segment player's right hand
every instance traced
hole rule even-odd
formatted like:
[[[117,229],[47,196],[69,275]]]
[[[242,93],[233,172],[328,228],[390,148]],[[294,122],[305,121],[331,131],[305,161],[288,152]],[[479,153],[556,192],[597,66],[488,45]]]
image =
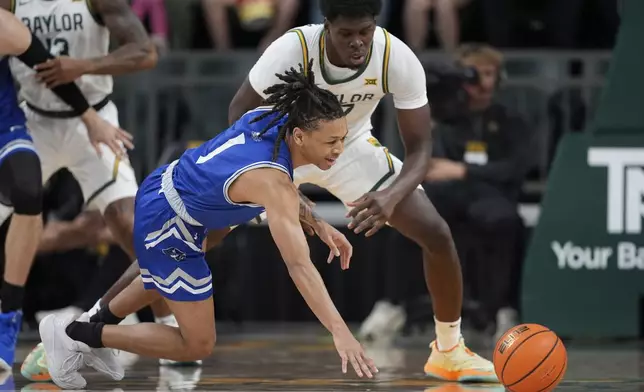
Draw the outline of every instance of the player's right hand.
[[[95,109],[89,108],[81,117],[87,129],[90,142],[95,149],[98,155],[102,155],[100,144],[104,144],[113,151],[118,158],[127,154],[124,148],[133,149],[134,147],[132,142],[133,136],[127,132],[119,128],[114,126],[99,116]]]
[[[333,335],[334,343],[337,350],[342,361],[342,371],[345,375],[347,373],[348,363],[351,363],[354,370],[359,377],[363,377],[365,375],[369,378],[373,378],[373,375],[379,372],[373,360],[367,356],[362,346],[355,338],[347,328],[346,331],[340,332]]]
[[[328,223],[321,220],[313,227],[315,232],[322,241],[329,246],[330,252],[326,263],[331,263],[335,257],[340,257],[340,261],[341,269],[346,270],[349,268],[351,259],[353,252],[353,247],[344,234]]]

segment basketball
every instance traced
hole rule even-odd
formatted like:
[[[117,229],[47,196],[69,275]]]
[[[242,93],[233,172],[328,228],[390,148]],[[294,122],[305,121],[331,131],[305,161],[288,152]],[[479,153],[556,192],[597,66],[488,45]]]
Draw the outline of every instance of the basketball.
[[[553,390],[563,378],[567,367],[567,351],[561,339],[552,331],[544,326],[536,324],[523,324],[514,327],[507,331],[497,343],[493,355],[494,368],[499,380],[509,391],[518,392],[547,392]]]

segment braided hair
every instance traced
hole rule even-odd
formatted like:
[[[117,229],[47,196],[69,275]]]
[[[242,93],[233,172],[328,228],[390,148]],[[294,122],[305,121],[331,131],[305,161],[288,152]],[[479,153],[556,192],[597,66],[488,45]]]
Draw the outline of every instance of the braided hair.
[[[315,129],[320,121],[331,121],[345,116],[343,108],[335,95],[329,91],[316,86],[314,73],[312,69],[313,59],[310,59],[306,72],[301,64],[299,64],[299,72],[292,67],[283,74],[275,74],[283,83],[276,84],[267,88],[264,93],[270,96],[264,101],[273,108],[252,120],[251,123],[259,121],[274,114],[279,114],[259,133],[260,137],[281,121],[284,117],[288,117],[285,123],[280,127],[273,154],[273,161],[277,158],[281,143],[290,132],[296,127],[307,129]]]

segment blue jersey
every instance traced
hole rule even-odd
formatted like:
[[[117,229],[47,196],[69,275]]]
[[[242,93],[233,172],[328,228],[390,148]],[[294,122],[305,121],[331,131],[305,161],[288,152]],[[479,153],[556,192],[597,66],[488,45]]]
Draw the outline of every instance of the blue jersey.
[[[208,229],[217,229],[245,223],[264,212],[264,208],[258,205],[235,203],[228,197],[228,190],[235,179],[248,170],[259,168],[273,168],[284,172],[293,178],[293,167],[290,152],[285,142],[281,143],[277,157],[273,160],[274,149],[279,127],[283,125],[287,118],[282,119],[262,136],[257,135],[278,115],[272,115],[255,123],[250,121],[271,109],[259,108],[247,113],[232,126],[211,140],[196,148],[186,151],[179,160],[173,172],[173,183],[189,214],[196,220]]]
[[[16,89],[15,88],[13,79],[11,75],[7,56],[3,58],[0,58],[0,133],[11,131],[17,128],[17,127],[24,128],[26,120],[23,112],[18,105]]]

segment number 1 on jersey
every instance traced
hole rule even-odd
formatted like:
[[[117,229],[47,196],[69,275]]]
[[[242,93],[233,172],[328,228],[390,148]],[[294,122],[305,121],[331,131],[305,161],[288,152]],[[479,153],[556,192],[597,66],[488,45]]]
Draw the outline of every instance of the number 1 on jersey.
[[[217,155],[230,148],[236,145],[240,145],[245,144],[245,136],[243,133],[231,139],[230,139],[220,146],[215,149],[211,152],[205,156],[200,156],[196,163],[198,164],[202,164],[212,159]]]

